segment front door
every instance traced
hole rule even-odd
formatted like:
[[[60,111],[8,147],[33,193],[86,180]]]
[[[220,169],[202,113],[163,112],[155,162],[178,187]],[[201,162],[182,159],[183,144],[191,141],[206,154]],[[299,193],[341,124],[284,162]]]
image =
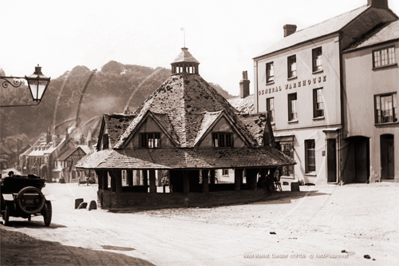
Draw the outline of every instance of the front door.
[[[328,182],[337,182],[336,173],[336,139],[327,139],[327,176]]]
[[[394,136],[392,135],[382,135],[380,139],[381,143],[381,165],[382,169],[381,173],[382,179],[394,179]]]

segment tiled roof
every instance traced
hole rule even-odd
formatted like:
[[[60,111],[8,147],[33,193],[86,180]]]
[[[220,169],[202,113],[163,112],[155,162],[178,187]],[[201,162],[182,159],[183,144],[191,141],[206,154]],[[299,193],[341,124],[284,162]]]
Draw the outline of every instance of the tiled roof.
[[[244,98],[238,97],[236,97],[228,99],[228,101],[232,106],[236,108],[239,113],[241,113],[250,114],[255,112],[254,102],[255,100],[254,94],[253,94]]]
[[[389,41],[399,39],[399,20],[393,22],[382,25],[379,27],[374,29],[365,35],[364,38],[357,42],[351,45],[350,48],[346,49],[344,52],[355,50],[362,48]]]
[[[199,65],[199,62],[194,58],[190,52],[188,52],[188,48],[184,48],[186,47],[182,48],[181,47],[182,51],[174,61],[172,64],[177,63],[185,62],[192,63],[198,63]]]
[[[194,145],[195,145],[202,139],[206,132],[208,132],[209,129],[212,124],[219,118],[222,113],[222,111],[218,111],[220,112],[207,112],[203,114],[203,117],[201,125],[198,131],[197,137],[196,137]]]
[[[114,145],[127,127],[128,127],[131,122],[135,117],[134,115],[115,114],[109,115],[105,114],[104,116],[105,126],[107,129],[108,134],[111,145]]]
[[[263,139],[265,131],[266,123],[266,118],[265,114],[254,114],[252,115],[243,115],[240,117],[243,122],[246,126],[249,131],[250,131],[257,141],[259,146],[263,146]]]
[[[78,145],[78,147],[79,147],[87,154],[91,153],[92,151],[88,145]]]
[[[278,42],[267,49],[257,56],[255,58],[278,51],[309,40],[334,33],[339,31],[354,19],[370,7],[366,5],[335,17],[320,23],[304,29],[298,31],[282,39]]]
[[[76,147],[71,148],[69,149],[56,159],[59,161],[63,161],[65,160],[79,148]]]
[[[103,150],[81,159],[76,166],[77,168],[96,169],[164,169],[182,169],[180,168],[203,169],[238,168],[243,167],[276,167],[295,164],[294,160],[276,149],[271,147],[264,147],[253,149],[249,148],[237,149],[202,149],[198,150],[190,149],[149,149],[127,150]]]
[[[131,135],[137,128],[148,111],[157,114],[157,118],[160,114],[167,115],[168,119],[164,116],[161,120],[171,124],[170,129],[176,134],[178,147],[185,148],[190,148],[194,146],[198,135],[203,130],[203,119],[208,117],[204,114],[223,111],[227,118],[231,121],[237,132],[249,146],[257,146],[257,142],[241,121],[236,114],[237,110],[229,104],[225,98],[220,95],[217,91],[198,75],[180,74],[176,74],[168,78],[134,113],[135,117],[114,147],[116,149],[122,149]]]

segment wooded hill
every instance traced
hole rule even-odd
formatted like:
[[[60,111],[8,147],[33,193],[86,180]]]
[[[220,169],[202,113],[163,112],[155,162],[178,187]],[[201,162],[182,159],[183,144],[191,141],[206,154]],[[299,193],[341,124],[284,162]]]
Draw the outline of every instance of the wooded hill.
[[[52,78],[50,85],[45,94],[42,101],[38,106],[28,107],[13,107],[1,108],[0,120],[1,126],[0,132],[2,142],[18,138],[25,140],[19,145],[23,146],[37,137],[40,133],[45,132],[52,126],[55,115],[55,125],[69,119],[71,123],[66,123],[58,127],[58,134],[64,134],[66,126],[74,125],[80,104],[79,114],[80,124],[96,116],[101,117],[105,113],[123,113],[126,104],[132,112],[156,89],[171,75],[170,69],[160,68],[155,69],[143,66],[122,64],[111,60],[99,70],[95,72],[83,94],[84,87],[93,71],[84,66],[77,66],[56,79]],[[6,89],[1,87],[0,96],[0,105],[33,104],[29,91],[25,85],[15,89],[10,86]],[[233,98],[217,84],[210,83],[224,98]],[[0,70],[0,75],[5,76],[4,71]],[[60,94],[61,89],[65,80],[65,86]],[[132,95],[131,102],[127,102]]]

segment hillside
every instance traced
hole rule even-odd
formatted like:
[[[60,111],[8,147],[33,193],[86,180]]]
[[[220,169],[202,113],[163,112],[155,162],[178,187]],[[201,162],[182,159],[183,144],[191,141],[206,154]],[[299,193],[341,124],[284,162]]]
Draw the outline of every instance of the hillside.
[[[53,126],[53,119],[55,125],[59,125],[57,134],[64,134],[65,128],[75,124],[77,117],[81,125],[95,117],[100,117],[105,113],[122,113],[127,105],[132,112],[157,88],[172,74],[169,69],[159,67],[155,69],[143,66],[123,64],[115,61],[110,61],[94,73],[86,89],[84,90],[86,84],[93,72],[85,66],[77,66],[56,79],[52,79],[42,101],[38,106],[28,107],[17,107],[1,108],[0,120],[1,124],[0,134],[2,141],[26,135],[20,146],[26,145],[28,141],[33,139]],[[0,105],[32,104],[32,100],[28,89],[24,86],[13,88],[9,85],[9,88],[1,88],[0,95],[1,100]],[[209,83],[226,98],[232,97],[217,84]],[[5,75],[4,71],[0,70],[1,75]],[[66,85],[62,90],[64,81]]]

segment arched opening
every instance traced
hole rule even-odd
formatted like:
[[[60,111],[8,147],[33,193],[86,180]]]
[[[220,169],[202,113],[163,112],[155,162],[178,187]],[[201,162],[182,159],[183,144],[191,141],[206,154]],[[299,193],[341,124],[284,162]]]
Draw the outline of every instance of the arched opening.
[[[394,164],[394,135],[390,134],[385,134],[380,136],[380,142],[381,164],[381,178],[384,179],[394,179],[394,171],[395,167]]]

